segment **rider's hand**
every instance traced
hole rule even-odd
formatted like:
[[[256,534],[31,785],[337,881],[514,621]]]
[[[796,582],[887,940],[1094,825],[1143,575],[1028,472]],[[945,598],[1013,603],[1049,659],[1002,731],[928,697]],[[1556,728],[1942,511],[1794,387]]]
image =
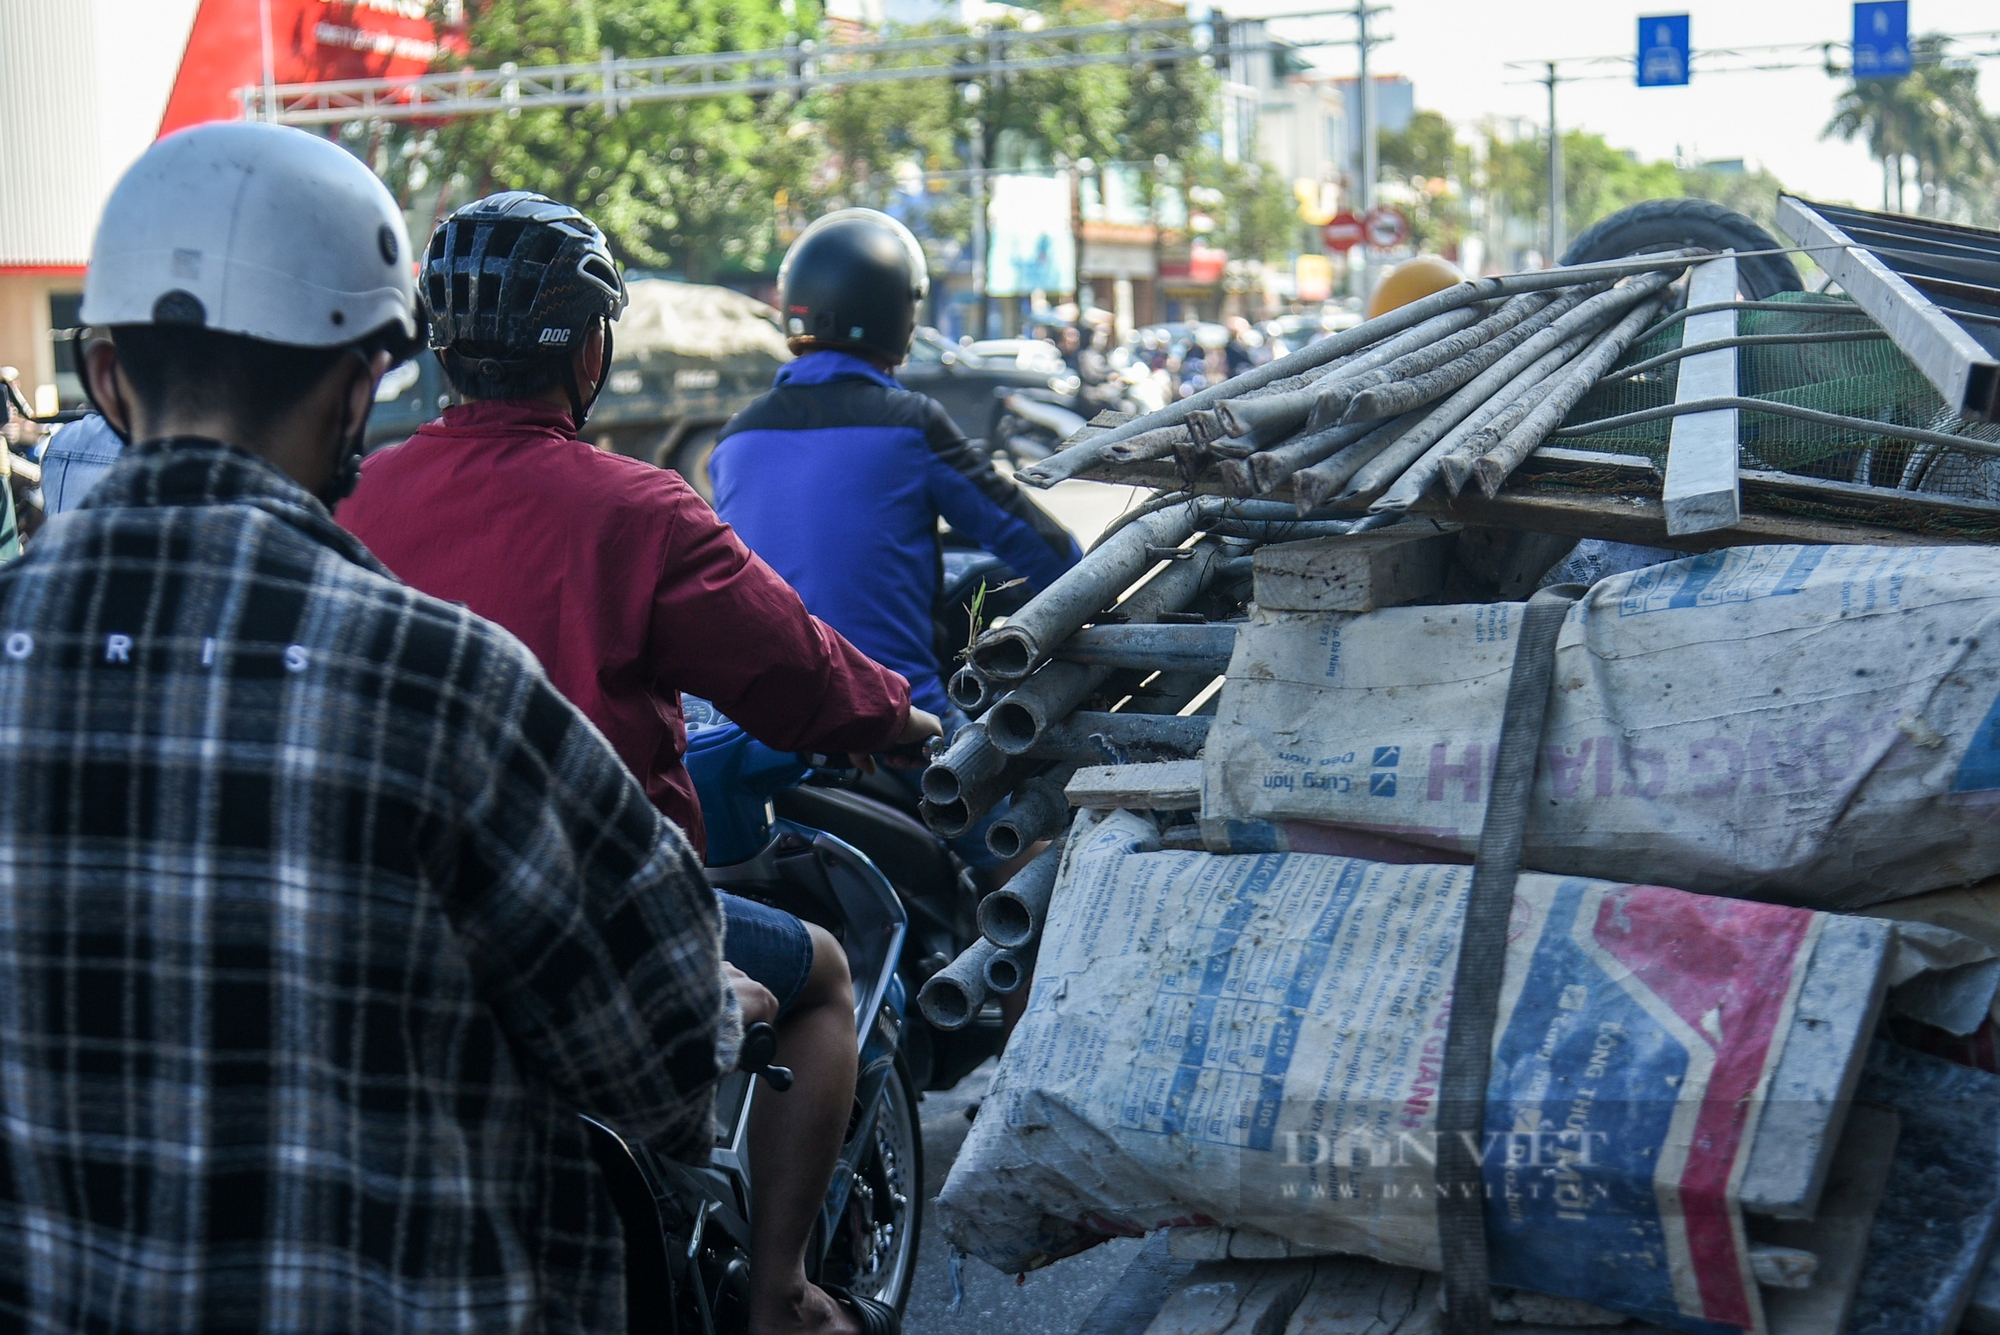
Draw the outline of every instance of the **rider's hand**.
[[[776,998],[770,990],[728,962],[724,961],[725,979],[737,998],[744,1027],[757,1023],[774,1023],[779,1009]]]
[[[924,750],[930,739],[942,737],[942,724],[936,715],[912,706],[905,725],[895,744],[897,752],[884,757],[893,768],[919,768],[925,765]]]
[[[895,768],[920,768],[928,763],[924,757],[924,746],[930,739],[942,736],[942,726],[938,717],[912,705],[902,731],[891,745],[893,750],[884,756],[886,763]],[[877,770],[875,758],[866,752],[849,753],[851,762],[863,773],[872,774]]]

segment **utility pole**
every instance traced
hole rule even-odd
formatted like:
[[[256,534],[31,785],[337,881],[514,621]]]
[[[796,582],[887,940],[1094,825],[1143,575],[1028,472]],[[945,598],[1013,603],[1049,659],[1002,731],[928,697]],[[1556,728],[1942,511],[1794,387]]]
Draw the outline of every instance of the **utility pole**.
[[[274,123],[277,119],[275,88],[275,67],[272,22],[269,0],[260,0],[260,40],[261,46],[263,119]]]
[[[1550,245],[1547,261],[1550,265],[1557,264],[1566,245],[1565,220],[1564,154],[1557,119],[1556,103],[1558,78],[1556,61],[1548,61],[1546,65],[1546,82],[1548,97],[1548,173],[1549,183]]]
[[[1360,216],[1365,219],[1373,209],[1376,181],[1379,171],[1377,136],[1375,126],[1375,98],[1370,69],[1369,0],[1356,0],[1354,11],[1357,27],[1358,71],[1358,112],[1361,147],[1357,200]],[[1355,280],[1352,285],[1364,301],[1370,294],[1369,270],[1365,242],[1349,252],[1357,262],[1351,271]]]
[[[986,279],[988,245],[987,226],[987,197],[984,144],[985,119],[978,106],[979,97],[970,96],[975,108],[968,140],[968,154],[972,170],[970,182],[971,204],[972,287],[976,325],[973,333],[974,339],[984,339],[988,336],[989,302]],[[967,84],[967,94],[978,94],[979,84]]]

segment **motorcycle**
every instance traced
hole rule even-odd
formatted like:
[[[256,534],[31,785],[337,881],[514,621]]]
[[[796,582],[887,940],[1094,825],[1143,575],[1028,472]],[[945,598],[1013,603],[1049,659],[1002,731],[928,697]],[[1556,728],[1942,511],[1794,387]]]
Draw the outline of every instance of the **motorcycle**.
[[[1138,392],[1147,374],[1135,377],[1099,358],[1099,368],[1086,377],[1070,373],[1051,381],[1051,387],[995,390],[999,402],[991,435],[995,453],[1020,468],[1055,453],[1068,438],[1102,410],[1131,414],[1148,410]]]
[[[1075,397],[1062,395],[1050,390],[1023,389],[999,392],[999,405],[991,438],[996,454],[1006,458],[1017,470],[1056,453],[1064,440],[1083,427],[1088,419],[1074,409]]]
[[[859,1069],[853,1115],[808,1253],[808,1277],[902,1309],[913,1283],[922,1218],[923,1166],[918,1090],[949,1088],[1002,1046],[999,1010],[958,1031],[936,1031],[908,1006],[919,986],[976,937],[977,886],[964,866],[907,810],[904,789],[888,776],[845,773],[831,758],[778,752],[755,741],[705,701],[683,697],[689,739],[686,763],[699,792],[708,833],[708,878],[718,889],[773,905],[826,928],[843,944],[854,982]],[[751,1186],[747,1139],[755,1100],[783,1096],[791,1073],[769,1064],[776,1036],[762,1024],[747,1031],[738,1069],[719,1083],[713,1144],[707,1164],[692,1167],[666,1159],[589,1119],[593,1148],[620,1215],[627,1242],[628,1325],[632,1331],[725,1335],[742,1330],[748,1315]],[[1007,572],[989,559],[958,562],[958,581],[1000,579]]]

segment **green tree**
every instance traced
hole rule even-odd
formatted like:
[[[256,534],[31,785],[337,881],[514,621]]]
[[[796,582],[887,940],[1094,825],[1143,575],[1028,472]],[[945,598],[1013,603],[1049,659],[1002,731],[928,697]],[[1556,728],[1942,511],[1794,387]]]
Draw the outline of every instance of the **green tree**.
[[[1383,132],[1378,139],[1378,158],[1383,176],[1447,179],[1462,175],[1466,167],[1465,153],[1448,121],[1436,111],[1420,110],[1413,115],[1407,128],[1399,132]]]
[[[693,279],[768,267],[778,243],[772,202],[778,190],[802,179],[813,157],[811,140],[788,133],[796,113],[786,98],[734,97],[633,105],[610,117],[599,106],[469,117],[450,122],[436,135],[435,151],[441,162],[457,164],[468,194],[501,188],[528,188],[579,204],[602,225],[622,261],[641,267],[676,267]],[[627,58],[762,49],[781,45],[791,24],[777,0],[489,0],[473,9],[468,31],[470,64],[489,69],[509,61],[524,66],[597,61],[606,47]]]
[[[1297,248],[1301,224],[1290,182],[1277,171],[1259,163],[1231,163],[1208,157],[1198,164],[1193,183],[1211,202],[1207,211],[1218,225],[1206,238],[1209,244],[1222,247],[1235,260],[1287,261]]]
[[[893,182],[898,165],[909,161],[932,171],[959,167],[965,107],[956,87],[946,79],[865,84],[821,90],[808,97],[802,109],[827,154],[827,192],[853,202],[875,204]],[[892,63],[912,65],[928,59],[914,52]]]
[[[1765,170],[1745,171],[1722,171],[1698,167],[1682,172],[1682,193],[1711,200],[1746,216],[1769,230],[1775,227],[1777,198],[1784,188],[1779,178]]]
[[[1572,238],[1602,218],[1643,200],[1693,195],[1717,199],[1753,216],[1769,220],[1774,209],[1778,183],[1766,174],[1725,176],[1719,173],[1686,172],[1667,161],[1642,162],[1635,154],[1614,148],[1599,135],[1579,130],[1563,135],[1565,231]],[[1548,183],[1547,151],[1543,142],[1528,139],[1506,142],[1489,137],[1486,158],[1486,180],[1489,198],[1502,214],[1527,219],[1546,218]],[[1768,187],[1770,197],[1758,205],[1752,195]]]

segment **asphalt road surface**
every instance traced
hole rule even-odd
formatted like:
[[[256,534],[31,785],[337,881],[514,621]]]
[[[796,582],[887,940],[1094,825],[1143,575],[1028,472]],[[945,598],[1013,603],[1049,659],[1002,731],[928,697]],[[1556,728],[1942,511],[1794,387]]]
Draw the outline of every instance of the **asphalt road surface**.
[[[1149,498],[1151,493],[1139,488],[1084,481],[1066,481],[1044,491],[1024,490],[1068,528],[1086,551],[1109,523],[1122,511]]]
[[[927,1093],[920,1106],[924,1142],[925,1208],[917,1275],[903,1321],[907,1335],[1072,1335],[1141,1335],[1171,1284],[1187,1268],[1166,1258],[1162,1247],[1137,1240],[1116,1240],[1033,1273],[1021,1283],[969,1257],[959,1263],[956,1307],[950,1250],[931,1207],[971,1126],[971,1117],[995,1067],[989,1062],[949,1091]],[[1029,493],[1075,535],[1085,550],[1118,514],[1147,495],[1139,489],[1087,482],[1064,482],[1046,491]]]
[[[995,1067],[990,1061],[950,1091],[927,1093],[920,1106],[924,1144],[925,1210],[917,1275],[902,1325],[909,1335],[1141,1335],[1172,1286],[1190,1266],[1167,1258],[1161,1240],[1115,1240],[1028,1275],[1022,1284],[974,1259],[964,1258],[959,1265],[960,1297],[955,1311],[950,1250],[932,1205],[971,1126],[967,1113],[982,1095]]]

